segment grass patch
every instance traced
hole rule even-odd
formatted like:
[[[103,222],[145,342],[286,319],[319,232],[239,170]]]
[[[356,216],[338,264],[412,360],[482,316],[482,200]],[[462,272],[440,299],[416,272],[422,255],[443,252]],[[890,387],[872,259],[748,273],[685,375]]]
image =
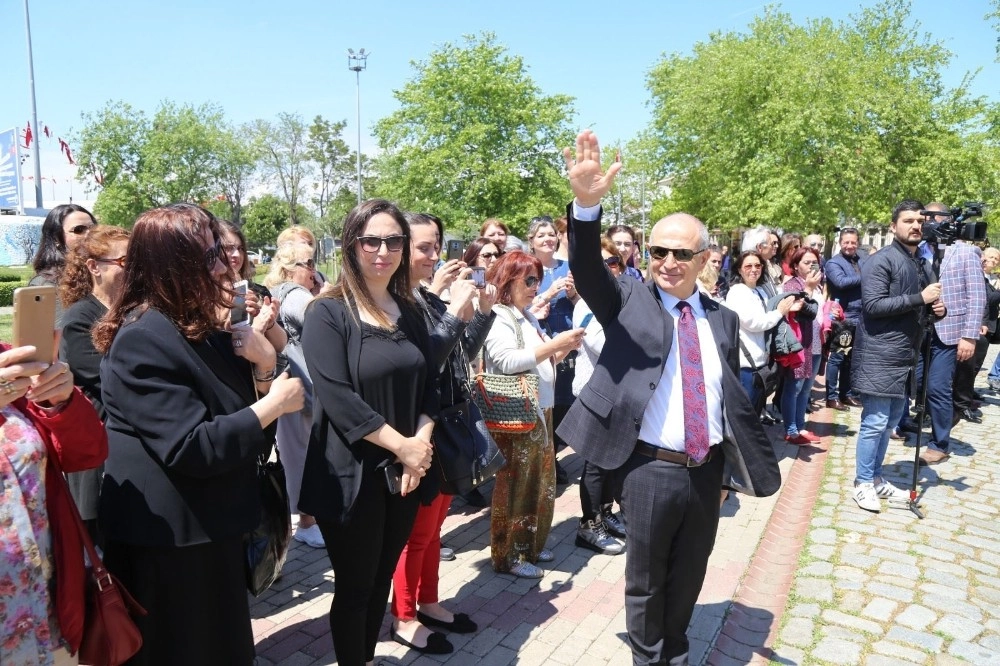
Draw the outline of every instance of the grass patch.
[[[9,344],[12,344],[12,332],[13,314],[8,314],[6,315],[0,315],[0,340]]]

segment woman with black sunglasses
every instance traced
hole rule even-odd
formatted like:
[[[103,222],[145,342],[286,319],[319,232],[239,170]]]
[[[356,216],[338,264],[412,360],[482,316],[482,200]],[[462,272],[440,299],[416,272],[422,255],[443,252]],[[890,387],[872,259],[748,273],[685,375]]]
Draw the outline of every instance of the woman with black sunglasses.
[[[439,410],[438,367],[429,361],[430,339],[411,292],[409,226],[401,210],[386,200],[371,200],[354,207],[343,223],[343,269],[336,284],[314,300],[307,310],[301,338],[304,357],[314,385],[313,428],[307,452],[298,509],[317,518],[337,581],[329,618],[334,648],[340,665],[359,666],[372,663],[396,565],[413,526],[420,500],[430,502],[436,493],[436,470],[430,470],[433,450],[430,442],[435,418]]]
[[[536,257],[516,251],[507,253],[487,272],[487,280],[497,288],[496,318],[488,334],[483,355],[486,372],[513,375],[529,372],[539,377],[539,413],[537,426],[527,433],[494,433],[494,438],[508,462],[497,475],[492,500],[491,525],[491,558],[495,570],[527,578],[540,578],[543,574],[535,563],[551,561],[555,556],[544,547],[552,525],[555,495],[555,456],[551,441],[552,409],[554,403],[555,365],[569,353],[579,348],[584,332],[582,328],[571,328],[550,338],[528,310],[537,294],[542,276],[542,264]]]
[[[81,242],[86,234],[97,222],[93,215],[86,209],[76,204],[63,204],[51,209],[42,225],[42,232],[39,246],[32,263],[35,273],[29,282],[29,286],[49,286],[58,287],[66,261],[66,255]],[[57,299],[56,308],[56,328],[62,327],[63,306]]]

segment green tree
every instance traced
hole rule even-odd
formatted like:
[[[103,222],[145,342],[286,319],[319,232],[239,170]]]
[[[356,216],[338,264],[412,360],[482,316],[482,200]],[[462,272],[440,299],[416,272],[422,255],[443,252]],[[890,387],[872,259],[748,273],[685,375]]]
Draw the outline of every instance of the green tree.
[[[752,22],[748,33],[718,33],[694,47],[692,55],[665,55],[647,75],[654,113],[650,133],[656,147],[645,156],[647,168],[659,178],[673,177],[671,204],[697,215],[712,226],[726,228],[764,223],[799,228],[831,228],[841,217],[883,221],[894,203],[905,197],[937,198],[969,189],[972,174],[982,172],[992,155],[983,151],[984,103],[968,94],[967,81],[954,90],[947,89],[940,78],[952,55],[939,43],[920,33],[904,0],[889,0],[843,22],[821,19],[796,26],[788,15],[771,8]],[[973,165],[955,161],[956,156],[972,159]]]
[[[305,182],[310,176],[312,172],[307,143],[308,130],[300,115],[289,113],[279,113],[275,122],[257,120],[254,124],[257,144],[263,155],[262,169],[265,176],[279,185],[291,213],[291,224],[300,224],[299,213]]]
[[[252,197],[244,209],[243,224],[242,230],[251,248],[259,249],[274,245],[278,235],[290,222],[290,212],[287,202],[272,194],[266,194],[258,198]]]
[[[84,126],[77,136],[78,163],[91,166],[91,175],[100,174],[95,214],[105,222],[129,227],[140,212],[149,208],[179,201],[203,203],[218,195],[218,168],[223,136],[223,114],[219,107],[207,104],[196,107],[188,105],[180,106],[165,100],[150,120],[144,112],[122,102],[111,102],[94,114],[83,114]],[[85,174],[79,178],[92,187],[96,184]]]
[[[569,122],[573,115],[572,98],[565,95],[545,95],[532,80],[522,59],[508,53],[491,32],[476,36],[466,36],[462,45],[447,43],[432,53],[425,62],[413,62],[414,76],[394,94],[401,108],[375,125],[374,131],[382,152],[375,167],[378,174],[377,195],[394,200],[405,208],[438,214],[453,229],[460,227],[467,233],[488,217],[499,216],[513,225],[515,232],[524,232],[528,219],[542,211],[561,211],[570,193],[563,176],[560,150],[573,140]]]
[[[346,121],[334,122],[316,116],[309,128],[307,143],[306,156],[314,164],[312,189],[313,193],[312,202],[320,219],[325,218],[329,207],[333,201],[344,193],[356,197],[355,183],[356,172],[355,167],[356,153],[352,152],[342,137]]]
[[[228,218],[238,225],[242,224],[243,199],[256,180],[262,157],[259,145],[253,140],[252,127],[247,125],[236,127],[225,127],[220,138],[217,159],[217,181],[219,189],[229,209]]]

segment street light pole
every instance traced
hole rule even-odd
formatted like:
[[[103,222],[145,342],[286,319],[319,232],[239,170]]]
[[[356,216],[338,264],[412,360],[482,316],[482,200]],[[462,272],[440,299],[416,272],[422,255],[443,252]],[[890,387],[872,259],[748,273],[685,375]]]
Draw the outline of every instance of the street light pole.
[[[357,99],[357,183],[358,204],[362,203],[362,181],[361,158],[361,103],[360,80],[360,72],[366,69],[366,61],[371,52],[366,52],[363,47],[356,55],[353,49],[348,49],[348,56],[349,70],[354,71],[356,75]]]
[[[42,133],[37,121],[36,101],[30,24],[28,0],[24,0],[24,8],[27,43],[29,76],[30,98],[32,122],[35,128],[34,171],[34,177],[36,208],[43,208],[43,199],[40,160],[40,140]]]

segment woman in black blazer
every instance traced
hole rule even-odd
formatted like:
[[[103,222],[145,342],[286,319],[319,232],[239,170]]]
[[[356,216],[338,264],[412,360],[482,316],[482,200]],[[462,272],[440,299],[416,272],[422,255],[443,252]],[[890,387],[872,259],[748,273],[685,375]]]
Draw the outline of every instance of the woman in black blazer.
[[[122,294],[93,332],[96,349],[107,355],[101,367],[101,387],[110,446],[99,511],[100,527],[107,541],[105,563],[149,613],[136,621],[143,635],[143,648],[129,664],[250,664],[255,660],[240,538],[260,521],[255,459],[270,452],[276,418],[303,407],[301,382],[277,374],[275,351],[260,333],[248,327],[223,330],[232,295],[220,285],[227,268],[222,262],[217,221],[208,211],[190,204],[176,204],[144,212],[136,221],[125,260]]]
[[[335,574],[336,588],[330,614],[331,635],[339,665],[358,666],[372,663],[395,566],[410,533],[418,507],[418,500],[431,501],[437,492],[434,473],[427,477],[432,458],[431,435],[439,404],[437,365],[429,362],[429,335],[412,299],[409,270],[409,229],[403,214],[389,201],[373,200],[357,205],[345,219],[343,237],[343,268],[337,283],[309,305],[302,330],[302,348],[314,389],[314,418],[297,509],[317,518]]]

